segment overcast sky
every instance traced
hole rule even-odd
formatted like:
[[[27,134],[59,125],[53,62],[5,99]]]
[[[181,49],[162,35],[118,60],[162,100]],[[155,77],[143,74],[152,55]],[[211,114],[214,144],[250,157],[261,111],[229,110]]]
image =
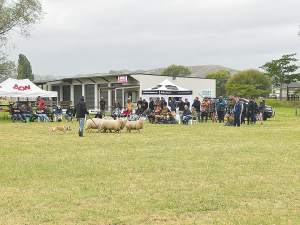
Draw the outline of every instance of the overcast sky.
[[[99,73],[122,69],[135,70],[140,69],[147,70],[162,67],[166,67],[172,64],[188,66],[203,65],[220,65],[234,69],[241,70],[256,68],[273,59],[278,59],[285,54],[297,53],[296,58],[300,58],[300,39],[297,35],[300,22],[300,1],[295,0],[156,0],[43,0],[42,4],[46,14],[44,19],[32,32],[32,36],[29,40],[17,39],[17,47],[11,52],[10,60],[17,62],[19,54],[24,54],[31,63],[34,75],[72,76],[79,74]]]

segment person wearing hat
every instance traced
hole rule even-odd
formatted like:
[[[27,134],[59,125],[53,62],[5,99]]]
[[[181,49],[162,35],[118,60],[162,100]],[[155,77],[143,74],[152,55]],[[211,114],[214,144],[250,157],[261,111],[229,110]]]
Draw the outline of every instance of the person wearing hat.
[[[101,97],[100,104],[100,109],[101,115],[104,115],[105,117],[105,112],[106,102],[103,97]]]
[[[140,97],[138,102],[137,103],[137,108],[140,104],[142,107],[143,102],[142,97]]]
[[[141,107],[143,112],[148,109],[148,103],[145,98],[144,100],[143,98],[143,101],[141,105]]]
[[[36,106],[39,105],[40,107],[40,109],[44,109],[44,100],[40,98],[42,97],[40,96],[39,95],[36,102]]]
[[[238,97],[235,98],[236,103],[234,107],[234,126],[240,127],[240,117],[242,109],[242,105],[241,102],[240,102]]]
[[[83,135],[83,131],[85,119],[85,115],[87,114],[90,117],[89,113],[86,108],[86,103],[84,101],[84,96],[81,96],[74,109],[74,113],[73,116],[77,115],[77,118],[79,122],[79,137],[84,137]]]
[[[65,117],[65,118],[68,122],[71,118],[71,120],[73,124],[73,119],[74,109],[72,105],[69,105],[69,107],[66,112]]]
[[[221,123],[222,120],[224,123],[224,114],[226,103],[223,99],[223,98],[224,97],[220,96],[216,103],[215,107],[215,111],[217,112],[219,122]]]
[[[198,120],[200,122],[201,122],[200,117],[200,110],[201,104],[198,97],[196,97],[194,102],[192,106],[196,109]]]
[[[128,98],[128,100],[125,106],[126,109],[127,107],[130,111],[131,113],[134,107],[134,104],[132,103],[130,98]]]
[[[190,102],[188,102],[188,98],[185,98],[185,102],[183,103],[185,107],[185,105],[187,105],[189,109],[190,107]]]
[[[58,106],[56,107],[54,113],[59,122],[63,121],[62,120],[62,109],[60,105],[56,105]]]

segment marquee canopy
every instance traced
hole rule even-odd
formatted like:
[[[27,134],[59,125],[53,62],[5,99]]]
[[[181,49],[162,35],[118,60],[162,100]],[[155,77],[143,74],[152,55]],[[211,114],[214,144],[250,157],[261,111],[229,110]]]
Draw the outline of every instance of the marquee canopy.
[[[167,78],[166,80],[155,86],[144,90],[142,90],[142,98],[147,100],[148,102],[150,97],[152,97],[154,101],[155,101],[157,97],[164,98],[165,98],[166,102],[169,102],[169,98],[172,97],[176,98],[178,97],[182,97],[183,101],[184,101],[186,97],[191,104],[192,104],[193,100],[193,91],[191,90],[185,89],[174,84],[170,81]]]
[[[0,84],[0,96],[15,97],[37,97],[39,96],[44,97],[57,97],[58,95],[56,91],[47,91],[43,90],[37,86],[28,79],[16,79],[8,78],[8,79],[1,83]]]

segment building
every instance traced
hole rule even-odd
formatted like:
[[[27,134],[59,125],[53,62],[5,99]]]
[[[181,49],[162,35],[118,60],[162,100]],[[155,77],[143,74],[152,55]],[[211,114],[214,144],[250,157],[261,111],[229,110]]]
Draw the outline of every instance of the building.
[[[128,98],[131,98],[134,103],[138,101],[139,97],[142,96],[142,90],[149,88],[167,79],[169,79],[174,84],[193,91],[193,97],[201,97],[200,93],[209,93],[212,97],[216,97],[216,79],[206,79],[191,77],[176,77],[148,74],[136,74],[112,75],[110,74],[102,75],[93,74],[95,75],[77,76],[45,81],[44,80],[34,81],[35,84],[40,85],[45,89],[58,92],[58,101],[70,101],[74,104],[76,103],[81,95],[84,95],[87,108],[95,110],[99,109],[100,96],[105,98],[109,110],[111,110],[117,98],[123,107],[126,103]],[[53,101],[56,101],[56,98],[52,98]]]

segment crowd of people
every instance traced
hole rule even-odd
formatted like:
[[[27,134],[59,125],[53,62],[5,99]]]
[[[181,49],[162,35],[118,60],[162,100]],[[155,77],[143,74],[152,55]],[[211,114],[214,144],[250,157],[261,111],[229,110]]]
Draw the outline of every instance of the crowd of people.
[[[23,102],[19,108],[16,103],[12,105],[11,109],[12,121],[14,122],[18,119],[24,123],[29,122],[33,122],[38,118],[42,121],[46,120],[48,122],[53,122],[54,118],[58,120],[57,121],[61,122],[62,120],[62,116],[63,112],[61,106],[59,105],[51,112],[47,105],[45,105],[44,101],[39,95],[35,103],[36,109],[34,113],[33,107],[31,102],[28,102],[26,106]],[[65,117],[66,121],[73,121],[74,113],[74,109],[72,105],[70,105],[66,112]]]
[[[137,108],[134,112],[134,105],[130,98],[125,105],[123,112],[122,111],[122,106],[118,100],[115,101],[113,111],[110,116],[115,119],[122,117],[128,118],[130,120],[137,120],[142,116],[147,117],[151,123],[176,123],[175,117],[178,112],[180,120],[183,125],[187,125],[189,120],[194,119],[200,122],[206,122],[210,118],[212,122],[224,122],[226,117],[226,126],[240,126],[240,124],[245,124],[247,118],[247,125],[256,123],[256,114],[259,112],[261,124],[263,124],[263,116],[265,108],[265,101],[261,96],[259,105],[256,103],[255,98],[250,97],[247,105],[245,100],[240,101],[238,97],[230,96],[228,106],[226,109],[226,102],[221,95],[215,102],[213,98],[209,101],[206,96],[202,102],[200,102],[198,97],[195,98],[193,103],[191,105],[187,98],[183,101],[181,96],[177,102],[173,96],[167,104],[166,99],[158,97],[154,100],[151,97],[148,102],[140,97],[137,103]],[[23,104],[19,108],[15,103],[11,109],[12,118],[14,123],[18,119],[23,122],[33,122],[38,118],[43,121],[53,122],[54,118],[62,122],[63,112],[61,106],[59,105],[51,112],[39,95],[36,102],[36,110],[34,111],[30,101],[27,105]],[[95,116],[95,118],[102,118],[105,116],[106,102],[103,97],[101,97],[100,104],[100,109]],[[64,115],[67,121],[73,121],[75,113],[73,106],[71,104]]]

